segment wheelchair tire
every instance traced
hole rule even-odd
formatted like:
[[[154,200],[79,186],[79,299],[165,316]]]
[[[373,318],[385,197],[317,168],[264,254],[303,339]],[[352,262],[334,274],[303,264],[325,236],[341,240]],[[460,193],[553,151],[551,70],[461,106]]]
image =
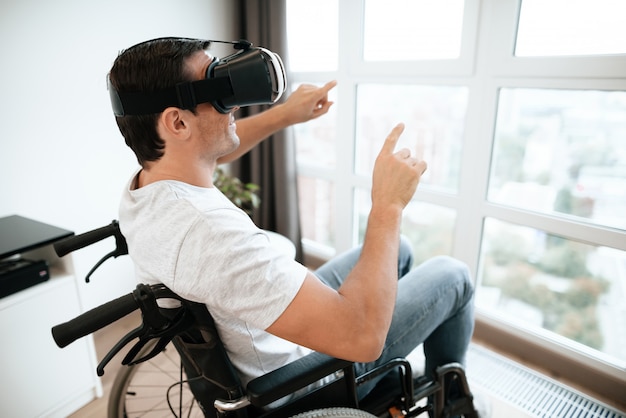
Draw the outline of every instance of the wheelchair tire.
[[[135,365],[123,366],[118,373],[111,387],[108,404],[107,418],[161,417],[174,415],[181,417],[205,417],[186,383],[176,384],[185,379],[184,372],[181,372],[180,356],[174,346],[170,343],[165,350],[152,359]],[[150,352],[154,343],[150,342],[141,352],[140,356]]]
[[[351,408],[322,408],[324,409],[319,409],[301,413],[290,418],[376,418],[376,416],[364,411]]]

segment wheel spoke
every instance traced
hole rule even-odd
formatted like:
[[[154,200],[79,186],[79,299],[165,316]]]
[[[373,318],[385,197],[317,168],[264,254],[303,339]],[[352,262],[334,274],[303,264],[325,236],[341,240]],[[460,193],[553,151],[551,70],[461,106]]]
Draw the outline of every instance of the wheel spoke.
[[[187,384],[182,382],[186,379],[178,353],[171,343],[164,352],[149,360],[129,367],[121,372],[112,387],[111,392],[109,410],[118,411],[112,415],[127,418],[149,418],[172,417],[172,409],[178,417],[196,418],[204,416]],[[152,347],[145,347],[149,351]]]

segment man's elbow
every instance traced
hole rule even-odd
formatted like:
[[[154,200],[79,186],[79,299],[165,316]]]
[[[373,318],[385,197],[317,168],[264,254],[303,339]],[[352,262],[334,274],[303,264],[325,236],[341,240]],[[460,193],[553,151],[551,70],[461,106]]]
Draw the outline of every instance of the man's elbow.
[[[352,356],[349,360],[356,362],[360,362],[365,363],[377,360],[382,354],[385,344],[386,336],[377,335],[365,336],[361,335],[357,340],[357,343],[352,346]]]

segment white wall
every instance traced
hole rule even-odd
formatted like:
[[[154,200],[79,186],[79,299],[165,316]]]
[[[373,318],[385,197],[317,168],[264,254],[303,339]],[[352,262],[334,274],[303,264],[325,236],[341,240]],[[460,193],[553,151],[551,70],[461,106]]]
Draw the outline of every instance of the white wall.
[[[117,217],[118,200],[123,187],[137,165],[134,155],[126,146],[117,128],[110,108],[105,78],[119,50],[144,40],[162,36],[183,36],[213,39],[237,39],[232,22],[236,22],[235,2],[231,0],[91,0],[1,0],[0,5],[0,133],[0,217],[17,214],[68,229],[79,233],[108,223]],[[76,252],[73,257],[85,308],[89,308],[132,290],[135,285],[130,260],[126,257],[107,262],[88,285],[81,281],[89,269],[103,254],[113,249],[111,241],[99,247]]]

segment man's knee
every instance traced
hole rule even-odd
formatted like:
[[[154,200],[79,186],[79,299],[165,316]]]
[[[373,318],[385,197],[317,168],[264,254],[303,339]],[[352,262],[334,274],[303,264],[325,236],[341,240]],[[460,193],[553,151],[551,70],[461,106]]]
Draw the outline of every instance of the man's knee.
[[[441,270],[441,274],[448,280],[453,282],[449,284],[462,288],[467,297],[472,297],[474,292],[474,285],[470,274],[469,267],[463,262],[455,258],[444,255],[433,257],[432,262],[438,264],[438,268]]]

